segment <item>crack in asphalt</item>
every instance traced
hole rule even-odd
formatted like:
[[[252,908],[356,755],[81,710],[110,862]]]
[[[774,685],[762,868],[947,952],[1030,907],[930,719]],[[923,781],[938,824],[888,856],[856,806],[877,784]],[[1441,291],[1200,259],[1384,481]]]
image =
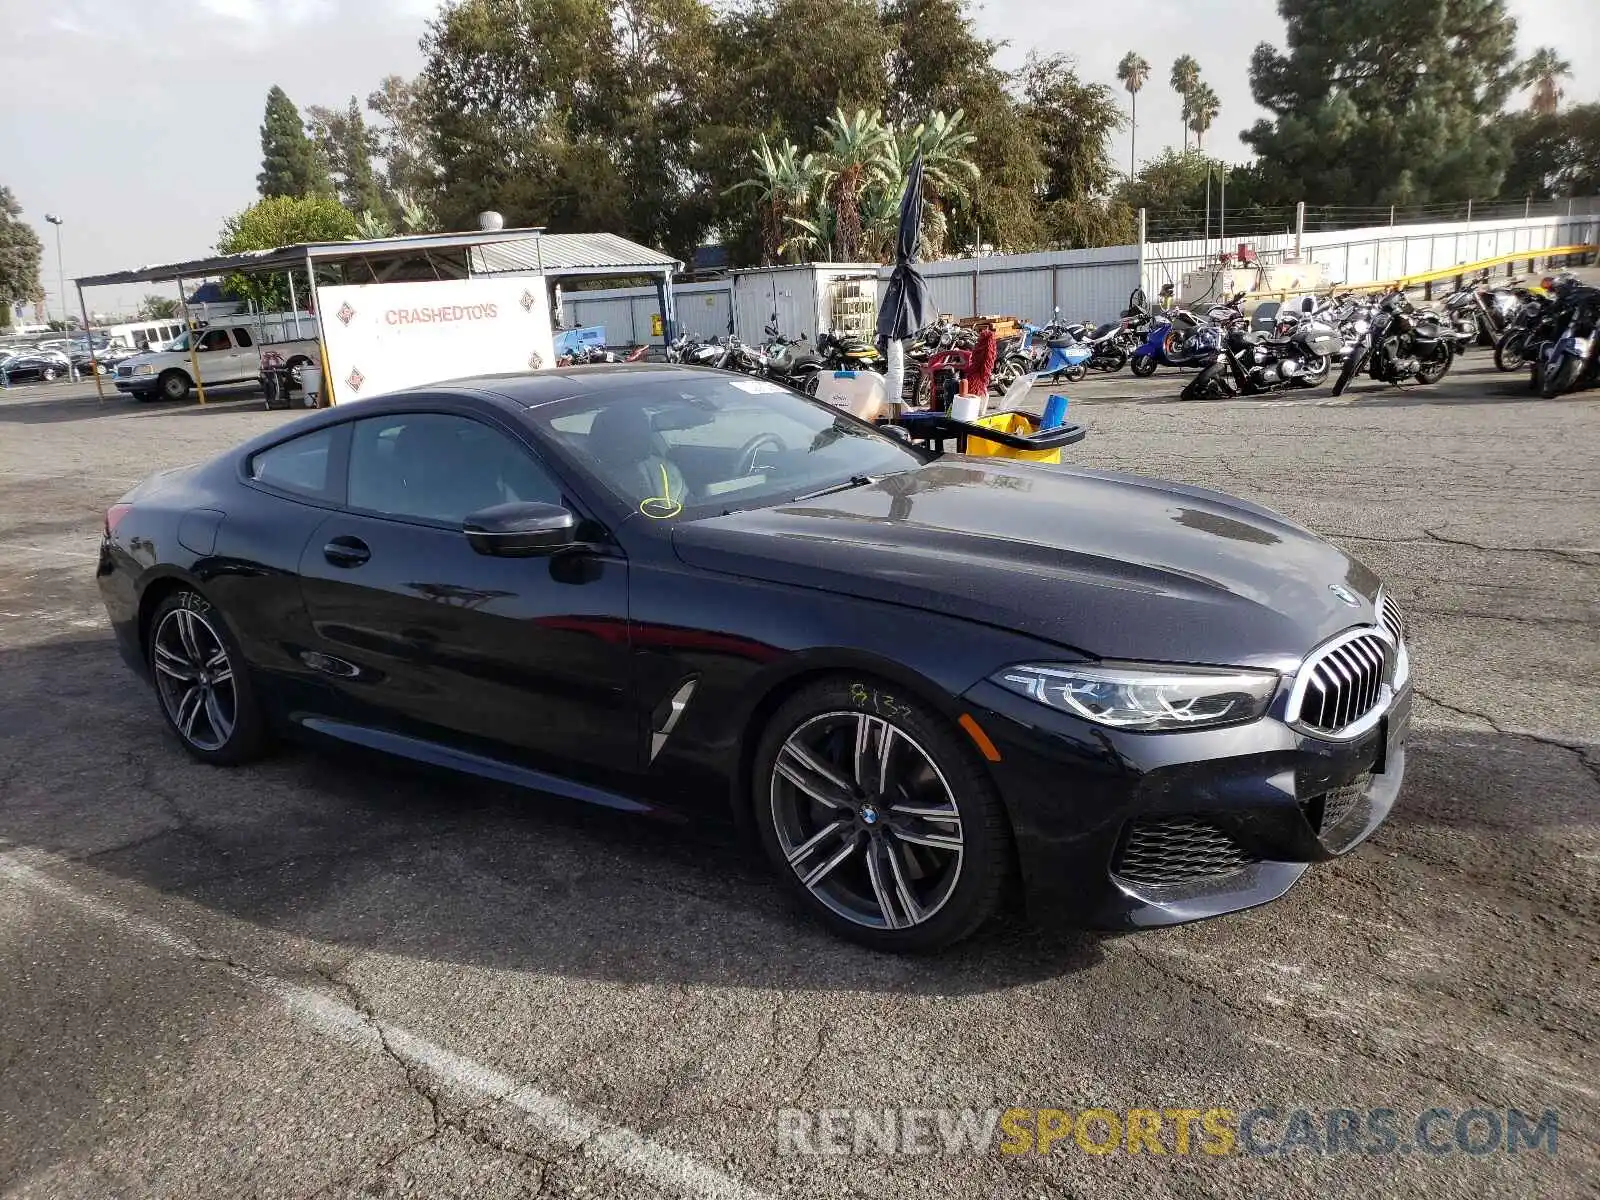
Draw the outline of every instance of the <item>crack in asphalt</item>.
[[[374,1164],[370,1173],[374,1175],[393,1170],[398,1162],[412,1152],[437,1140],[448,1130],[476,1144],[522,1161],[538,1171],[538,1181],[533,1196],[543,1195],[548,1177],[556,1163],[577,1154],[597,1131],[591,1131],[572,1147],[553,1157],[548,1157],[494,1135],[480,1125],[470,1122],[472,1117],[507,1099],[510,1094],[489,1096],[453,1115],[448,1112],[440,1095],[424,1078],[421,1070],[391,1044],[382,1021],[370,1001],[346,975],[348,963],[336,971],[316,966],[315,973],[331,986],[343,993],[375,1035],[382,1053],[400,1069],[407,1090],[425,1103],[431,1127],[424,1136],[408,1140]],[[323,1185],[314,1196],[339,1183],[349,1182],[352,1176],[347,1175]]]
[[[1566,751],[1576,757],[1580,765],[1593,777],[1596,784],[1600,787],[1600,760],[1591,759],[1587,750],[1581,745],[1524,730],[1505,728],[1493,717],[1486,713],[1445,702],[1413,683],[1416,694],[1436,707],[1463,717],[1480,721],[1496,733],[1508,737],[1521,738]]]

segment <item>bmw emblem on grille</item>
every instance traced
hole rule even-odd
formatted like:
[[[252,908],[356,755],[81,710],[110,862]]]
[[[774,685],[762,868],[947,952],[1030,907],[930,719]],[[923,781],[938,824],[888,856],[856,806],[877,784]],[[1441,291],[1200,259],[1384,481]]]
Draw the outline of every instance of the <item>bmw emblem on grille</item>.
[[[1360,603],[1359,598],[1347,588],[1339,584],[1331,584],[1328,589],[1343,603],[1352,607],[1358,607]]]

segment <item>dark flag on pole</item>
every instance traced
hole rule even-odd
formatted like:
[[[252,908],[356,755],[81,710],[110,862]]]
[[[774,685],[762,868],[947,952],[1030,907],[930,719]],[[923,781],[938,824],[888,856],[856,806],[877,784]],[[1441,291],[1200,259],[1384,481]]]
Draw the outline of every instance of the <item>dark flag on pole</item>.
[[[919,148],[909,169],[900,211],[894,268],[878,315],[877,334],[881,343],[908,339],[926,323],[927,287],[925,279],[916,268],[917,254],[920,240],[923,199],[923,157]]]

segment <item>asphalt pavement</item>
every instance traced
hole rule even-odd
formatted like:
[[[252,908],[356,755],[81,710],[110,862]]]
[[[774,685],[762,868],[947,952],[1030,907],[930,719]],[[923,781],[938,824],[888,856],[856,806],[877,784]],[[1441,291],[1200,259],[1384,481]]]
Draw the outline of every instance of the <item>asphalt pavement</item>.
[[[1274,507],[1345,546],[1386,577],[1409,617],[1419,704],[1407,784],[1390,822],[1352,857],[1314,871],[1276,905],[1192,926],[1111,938],[1010,918],[946,955],[890,959],[835,941],[789,910],[758,857],[728,830],[671,827],[392,764],[290,748],[266,764],[229,772],[193,764],[163,731],[154,699],[116,657],[92,576],[103,509],[148,471],[196,460],[295,417],[248,398],[185,406],[95,400],[92,383],[0,392],[0,1192],[7,1196],[920,1197],[1592,1197],[1599,1174],[1600,911],[1600,392],[1541,402],[1475,353],[1440,386],[1182,404],[1178,374],[1100,379],[1063,389],[1088,432],[1071,461],[1210,485]],[[1081,1125],[1047,1152],[1007,1153],[999,1133],[976,1148],[892,1154],[878,1136],[833,1155],[820,1131],[907,1124],[1014,1106],[1128,1119],[1127,1109],[1272,1111],[1224,1154],[1123,1146],[1102,1155]],[[1320,1129],[1336,1109],[1395,1109],[1402,1133],[1393,1152],[1318,1153],[1289,1134],[1299,1109]],[[1556,1113],[1556,1144],[1469,1153],[1451,1141],[1455,1113]],[[1412,1143],[1416,1116],[1438,1106],[1443,1152]]]

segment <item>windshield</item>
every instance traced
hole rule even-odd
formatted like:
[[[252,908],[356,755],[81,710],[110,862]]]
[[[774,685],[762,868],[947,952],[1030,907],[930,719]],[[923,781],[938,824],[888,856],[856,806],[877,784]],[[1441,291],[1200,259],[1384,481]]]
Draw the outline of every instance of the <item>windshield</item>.
[[[629,507],[652,519],[682,521],[790,501],[825,489],[915,469],[926,459],[907,445],[847,415],[766,380],[685,375],[643,381],[628,390],[534,407],[527,416]]]
[[[190,335],[188,331],[184,331],[168,342],[163,343],[155,339],[150,342],[149,347],[152,351],[159,349],[167,351],[186,351],[190,348],[189,343]]]

